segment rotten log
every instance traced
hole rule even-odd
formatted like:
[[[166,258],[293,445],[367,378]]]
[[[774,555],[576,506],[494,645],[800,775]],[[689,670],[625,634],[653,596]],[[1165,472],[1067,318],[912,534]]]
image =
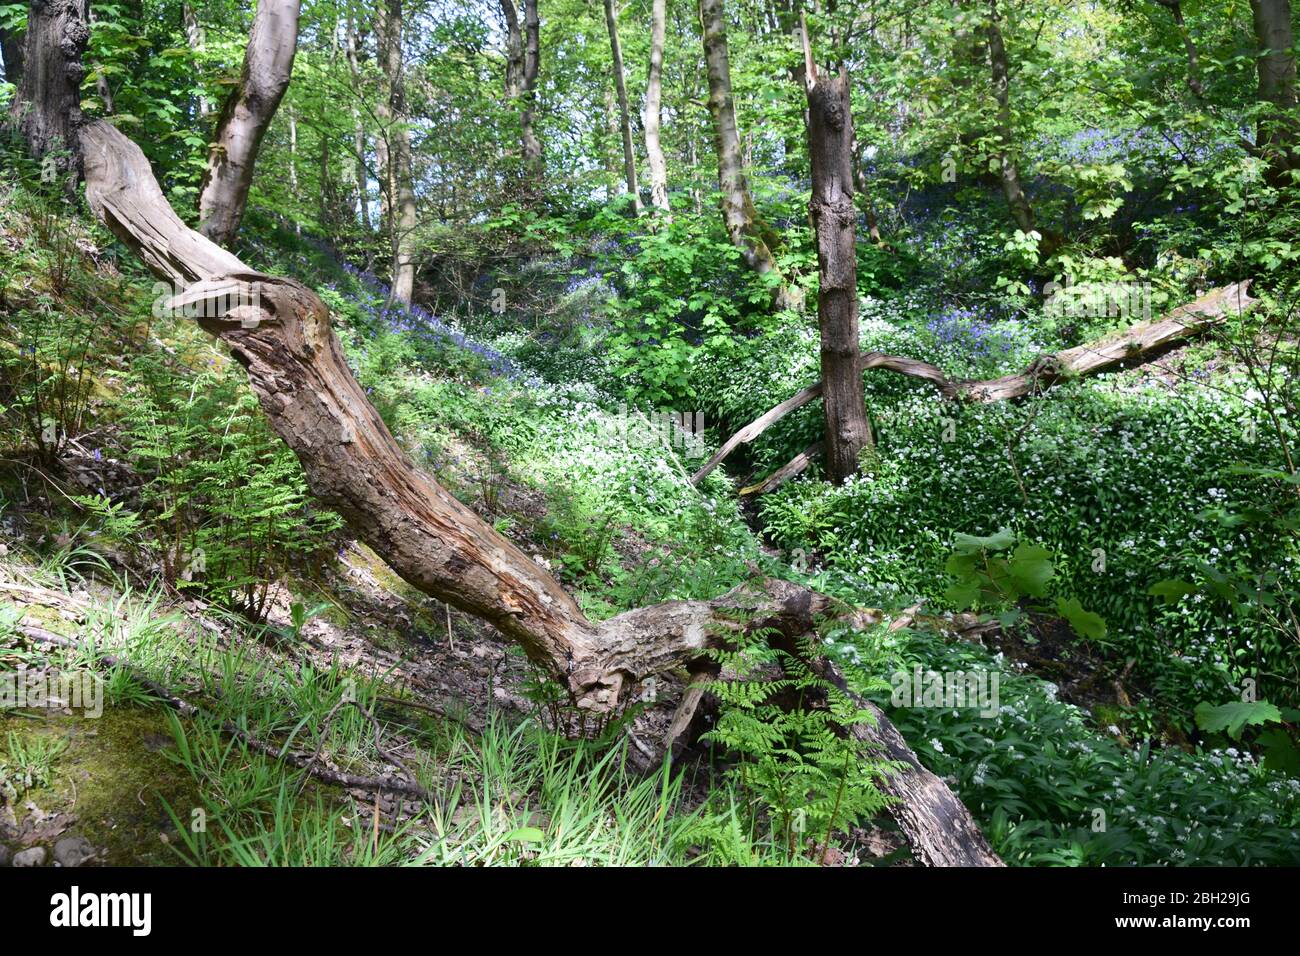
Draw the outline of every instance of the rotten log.
[[[859,355],[859,370],[883,369],[931,383],[945,399],[983,404],[1027,396],[1064,379],[1092,375],[1130,363],[1140,364],[1158,355],[1171,346],[1200,335],[1232,314],[1240,314],[1258,301],[1247,294],[1252,280],[1248,279],[1215,289],[1151,322],[1139,323],[1104,338],[1039,358],[1024,372],[992,379],[971,381],[950,379],[940,368],[924,361],[872,351]],[[768,411],[732,435],[700,470],[691,477],[691,484],[698,484],[740,445],[751,443],[779,420],[822,396],[822,384],[819,380]],[[766,493],[783,482],[772,482],[780,474],[784,481],[805,469],[812,459],[801,462],[806,450],[764,482],[753,485],[741,493]]]
[[[589,621],[557,581],[469,509],[410,463],[349,370],[323,301],[300,282],[253,272],[230,253],[185,226],[166,201],[141,150],[112,125],[100,121],[81,129],[88,202],[98,217],[159,276],[177,285],[172,307],[189,309],[202,327],[226,344],[243,367],[273,429],[298,456],[314,495],[344,518],[353,532],[414,587],[492,623],[567,689],[577,706],[602,715],[617,707],[624,687],[677,667],[744,631],[769,627],[787,635],[809,633],[826,616],[848,617],[863,627],[868,623],[807,588],[778,579],[751,581],[709,601],[674,601],[626,612],[600,624]],[[884,781],[881,790],[899,799],[891,809],[920,860],[933,864],[1001,865],[965,808],[944,782],[925,773],[882,713],[862,738],[913,767]]]

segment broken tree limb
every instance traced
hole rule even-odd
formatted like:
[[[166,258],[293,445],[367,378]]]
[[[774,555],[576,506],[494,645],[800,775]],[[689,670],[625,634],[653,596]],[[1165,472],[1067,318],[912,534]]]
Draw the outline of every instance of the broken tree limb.
[[[978,381],[950,379],[940,368],[924,361],[876,352],[863,353],[858,359],[860,370],[883,369],[929,382],[947,399],[986,403],[1023,397],[1065,378],[1095,374],[1130,362],[1147,361],[1168,347],[1199,335],[1231,314],[1240,314],[1258,301],[1247,294],[1252,280],[1247,279],[1216,289],[1156,320],[1137,324],[1098,340],[1041,357],[1022,373]],[[816,382],[773,408],[731,436],[718,451],[690,480],[697,485],[740,445],[751,443],[776,422],[822,395],[822,382]],[[804,452],[771,477],[799,464]],[[784,474],[783,481],[804,470],[811,461],[805,461],[795,472]],[[767,481],[750,487],[761,488]]]
[[[314,496],[341,515],[351,530],[412,586],[493,624],[566,689],[577,706],[601,715],[615,710],[625,687],[680,666],[744,632],[760,628],[791,636],[810,632],[827,615],[872,624],[806,587],[777,579],[757,579],[709,601],[672,601],[626,612],[600,624],[590,621],[551,575],[409,461],[351,373],[330,323],[330,311],[313,291],[294,280],[255,273],[228,252],[186,227],[167,203],[141,150],[111,124],[95,121],[81,130],[89,205],[110,230],[161,277],[177,285],[175,301],[199,308],[198,324],[226,344],[246,373],[272,428],[298,456]],[[915,788],[908,772],[881,787],[902,799],[943,800],[946,806],[894,811],[904,832],[921,843],[938,838],[915,827],[915,820],[965,814],[965,827],[976,824],[948,789]],[[897,747],[884,717],[872,731],[886,750]]]
[[[823,442],[818,441],[807,448],[763,481],[741,489],[740,496],[746,497],[768,493],[802,472],[822,454]]]

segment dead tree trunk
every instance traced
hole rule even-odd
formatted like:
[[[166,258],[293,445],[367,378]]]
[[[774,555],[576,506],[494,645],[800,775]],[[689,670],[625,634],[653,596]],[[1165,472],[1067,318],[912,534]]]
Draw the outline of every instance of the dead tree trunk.
[[[761,276],[775,278],[774,305],[781,309],[797,304],[797,299],[785,285],[771,248],[775,241],[775,234],[760,218],[753,203],[744,169],[733,96],[729,64],[729,55],[722,0],[698,0],[709,88],[708,106],[712,121],[724,226],[731,243],[740,250],[747,266]]]
[[[856,210],[853,200],[853,128],[848,75],[844,69],[835,77],[819,75],[805,34],[805,78],[809,115],[808,131],[812,187],[810,214],[816,230],[820,279],[818,310],[823,398],[826,470],[828,478],[836,483],[858,472],[860,453],[874,442],[865,409],[863,379],[857,362],[860,349],[856,273]]]
[[[42,157],[54,152],[54,167],[61,173],[75,174],[79,168],[75,131],[81,120],[80,103],[80,86],[85,74],[82,58],[89,40],[88,0],[34,0],[30,7],[20,84],[10,108],[10,120],[14,128],[23,138],[33,156]]]
[[[1000,25],[1001,19],[996,0],[989,0],[988,43],[994,96],[997,104],[995,130],[998,142],[994,157],[998,167],[1001,186],[1010,212],[1018,230],[1026,234],[1033,232],[1035,224],[1032,209],[1023,190],[1017,164],[1014,158],[1014,134],[1010,101],[1008,58]]]
[[[1260,122],[1257,133],[1256,146],[1268,161],[1270,181],[1276,186],[1292,185],[1289,172],[1300,169],[1300,120],[1297,116],[1296,65],[1293,51],[1294,37],[1289,0],[1251,0],[1254,29],[1257,41],[1264,54],[1258,58],[1258,99],[1274,107]]]
[[[865,627],[870,619],[835,607],[826,596],[778,579],[759,579],[709,601],[675,601],[631,611],[599,624],[589,621],[550,575],[409,461],[351,374],[330,323],[329,310],[313,292],[296,281],[252,272],[230,253],[187,228],[167,204],[142,152],[113,126],[98,121],[81,129],[89,204],[102,221],[158,275],[186,290],[169,301],[170,308],[184,309],[226,344],[245,370],[273,429],[299,457],[314,495],[348,521],[350,529],[413,586],[492,623],[567,689],[577,706],[599,715],[616,708],[624,691],[643,679],[684,665],[706,648],[734,639],[739,629],[773,628],[787,637],[812,631],[820,617],[839,616]],[[901,798],[892,810],[922,863],[938,865],[1001,865],[963,806],[943,783],[921,767],[883,714],[875,726],[859,730],[865,741],[908,763],[910,769],[882,784],[883,791]]]
[[[624,176],[628,195],[632,197],[634,213],[639,216],[643,210],[643,205],[640,197],[632,135],[622,52],[618,31],[617,13],[614,4],[616,0],[604,0],[604,12],[611,45],[612,70],[618,105],[624,164]]]
[[[644,134],[650,178],[651,202],[655,209],[670,216],[670,207],[668,197],[666,163],[661,140],[662,104],[662,75],[666,28],[666,0],[652,0],[651,40],[645,106],[643,113]]]
[[[297,45],[300,0],[259,0],[246,51],[240,79],[223,106],[211,142],[207,167],[200,190],[199,205],[200,229],[203,235],[222,245],[229,245],[237,235],[251,183],[258,150],[290,81]]]

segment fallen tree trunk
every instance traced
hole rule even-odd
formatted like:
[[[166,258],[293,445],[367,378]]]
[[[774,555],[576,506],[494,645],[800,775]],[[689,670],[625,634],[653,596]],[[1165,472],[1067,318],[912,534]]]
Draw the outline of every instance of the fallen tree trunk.
[[[967,381],[949,379],[939,367],[919,360],[876,352],[863,353],[858,358],[859,370],[883,369],[930,382],[946,399],[985,403],[1023,397],[1063,379],[1099,373],[1130,362],[1147,361],[1168,347],[1196,336],[1230,315],[1247,310],[1257,301],[1247,294],[1251,280],[1244,280],[1214,290],[1154,321],[1137,324],[1105,338],[1038,358],[1025,372],[987,380]],[[690,478],[697,485],[740,445],[751,443],[777,421],[822,396],[822,382],[817,382],[787,399],[732,435],[706,464]],[[765,493],[806,468],[811,461],[806,450],[767,480],[746,489],[743,493]],[[782,481],[773,482],[777,475],[783,475]]]
[[[300,459],[314,495],[345,518],[351,530],[414,587],[492,623],[567,689],[577,706],[600,716],[618,707],[624,687],[683,665],[706,649],[760,627],[788,635],[808,634],[826,616],[848,617],[862,627],[873,622],[833,606],[829,597],[780,579],[757,579],[710,601],[674,601],[630,611],[599,624],[589,621],[557,581],[433,480],[412,466],[347,367],[325,303],[298,281],[251,272],[237,257],[186,227],[164,199],[143,152],[112,125],[100,121],[81,128],[88,202],[103,222],[157,274],[178,287],[169,307],[184,310],[224,343],[244,368],[272,427]],[[862,737],[913,768],[882,783],[883,791],[900,799],[893,812],[923,862],[1000,865],[963,805],[943,783],[925,772],[882,714]],[[932,828],[936,820],[953,827],[952,834]]]

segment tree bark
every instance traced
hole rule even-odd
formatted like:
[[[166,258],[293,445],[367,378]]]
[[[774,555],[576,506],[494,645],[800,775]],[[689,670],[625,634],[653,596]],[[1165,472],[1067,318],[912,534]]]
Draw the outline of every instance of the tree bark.
[[[662,103],[662,75],[666,28],[666,0],[652,0],[651,40],[645,106],[643,113],[644,136],[650,177],[651,201],[654,208],[669,217],[671,213],[668,196],[666,163],[661,141]]]
[[[623,57],[618,31],[617,13],[614,0],[604,0],[605,19],[610,39],[614,85],[617,98],[624,165],[624,176],[627,192],[632,197],[634,214],[639,216],[644,210],[639,190],[625,78]]]
[[[402,0],[386,0],[379,10],[376,34],[379,41],[380,65],[385,78],[387,95],[381,99],[377,113],[386,124],[384,134],[389,188],[388,221],[392,262],[389,302],[407,306],[412,302],[415,276],[414,233],[417,223],[416,200],[413,183],[413,163],[409,122],[406,114],[402,24]]]
[[[188,3],[182,3],[182,22],[188,45],[196,52],[203,50],[205,45],[205,32],[192,6]],[[199,117],[204,119],[211,114],[211,103],[206,96],[200,95],[198,102]]]
[[[713,127],[723,223],[731,243],[740,250],[747,266],[761,276],[776,278],[773,306],[783,308],[796,304],[795,298],[786,287],[771,249],[776,236],[760,218],[753,203],[744,170],[729,67],[729,55],[722,0],[698,0],[709,88],[708,105]]]
[[[540,193],[542,146],[534,128],[535,106],[535,91],[540,61],[540,22],[536,0],[524,0],[524,14],[522,26],[515,0],[500,0],[506,23],[507,61],[505,84],[506,98],[519,103],[519,115],[525,198],[533,202]]]
[[[843,70],[836,76],[820,76],[809,53],[805,77],[808,106],[808,130],[812,189],[809,212],[816,231],[820,279],[818,310],[823,398],[825,457],[828,478],[836,483],[858,472],[860,453],[874,442],[865,409],[863,378],[857,362],[860,349],[856,264],[856,210],[853,199],[853,126],[848,74]],[[805,51],[809,42],[805,34]]]
[[[240,80],[222,107],[209,149],[208,163],[200,190],[199,205],[200,233],[221,245],[231,245],[238,231],[252,180],[257,152],[291,79],[297,45],[300,0],[259,0],[245,55]]]
[[[1273,109],[1259,121],[1256,145],[1268,161],[1270,182],[1278,186],[1293,185],[1289,172],[1300,169],[1300,121],[1297,117],[1296,65],[1293,53],[1294,37],[1289,0],[1250,0],[1255,34],[1261,50],[1266,51],[1258,60],[1258,100],[1272,104]]]
[[[76,174],[80,169],[76,131],[81,122],[80,86],[85,74],[82,58],[89,39],[88,0],[34,0],[30,7],[25,42],[21,80],[10,108],[10,123],[24,139],[32,156],[43,157],[52,152],[56,153],[53,167],[61,173]]]
[[[1001,186],[1012,218],[1018,230],[1026,234],[1034,230],[1035,223],[1032,209],[1023,190],[1017,165],[1014,158],[1014,133],[1010,100],[1008,59],[1000,26],[1001,18],[996,0],[989,0],[988,47],[992,76],[993,93],[997,104],[995,130],[998,143],[994,158],[998,165]]]

